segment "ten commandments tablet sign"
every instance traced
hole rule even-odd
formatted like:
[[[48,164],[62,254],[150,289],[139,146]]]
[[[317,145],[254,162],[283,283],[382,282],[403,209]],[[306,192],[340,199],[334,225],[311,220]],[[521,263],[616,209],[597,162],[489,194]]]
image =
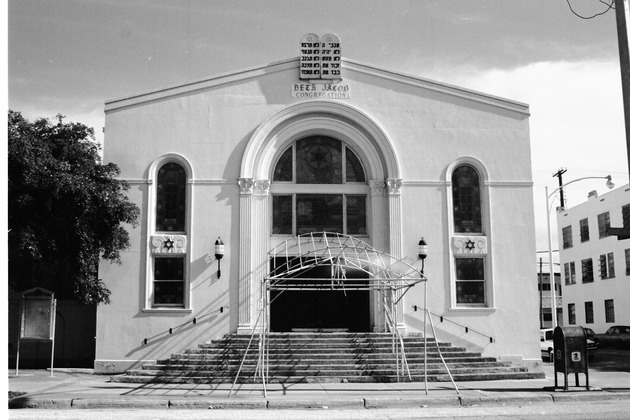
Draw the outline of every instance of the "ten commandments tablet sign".
[[[341,79],[341,53],[340,40],[338,36],[334,34],[326,34],[320,39],[317,34],[309,33],[302,37],[300,45],[300,69],[299,78],[305,80],[318,80],[316,79],[330,80]]]

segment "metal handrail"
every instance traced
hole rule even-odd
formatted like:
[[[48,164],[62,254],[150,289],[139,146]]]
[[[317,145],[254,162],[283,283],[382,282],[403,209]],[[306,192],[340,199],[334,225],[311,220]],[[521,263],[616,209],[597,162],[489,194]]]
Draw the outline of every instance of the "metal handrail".
[[[225,306],[222,306],[217,309],[213,311],[208,312],[199,316],[195,317],[191,320],[183,323],[175,327],[169,328],[169,329],[155,335],[151,337],[145,338],[142,341],[142,345],[147,345],[149,341],[166,334],[172,335],[174,330],[182,327],[190,323],[196,325],[199,320],[207,316],[218,312],[223,313],[225,309],[229,308],[229,304]]]
[[[400,372],[401,368],[404,374],[405,369],[409,378],[411,381],[411,374],[405,352],[404,343],[402,336],[395,323],[392,316],[390,309],[385,304],[384,306],[385,318],[389,328],[393,335],[393,342],[397,337],[400,348],[400,353],[399,353],[394,341],[392,344],[392,350],[395,354],[396,358],[397,374],[397,380],[400,381]],[[402,359],[400,364],[399,362],[399,358]]]
[[[440,322],[446,321],[464,328],[466,333],[473,332],[477,334],[485,337],[489,339],[490,343],[495,343],[496,341],[495,337],[490,336],[466,326],[458,323],[449,319],[444,317],[443,315],[439,315],[426,310],[432,315],[440,318]],[[425,309],[417,305],[412,306],[414,312],[419,311],[424,311]]]

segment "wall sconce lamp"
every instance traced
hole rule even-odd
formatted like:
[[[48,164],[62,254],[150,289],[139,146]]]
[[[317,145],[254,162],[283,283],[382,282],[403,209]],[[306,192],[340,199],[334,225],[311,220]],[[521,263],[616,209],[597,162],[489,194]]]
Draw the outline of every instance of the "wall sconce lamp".
[[[224,255],[224,244],[220,237],[218,237],[218,238],[215,242],[215,256],[218,262],[218,265],[217,278],[221,278],[221,273],[220,262]]]
[[[418,244],[418,257],[422,262],[421,273],[424,274],[424,262],[428,254],[428,246],[423,237],[422,236]]]

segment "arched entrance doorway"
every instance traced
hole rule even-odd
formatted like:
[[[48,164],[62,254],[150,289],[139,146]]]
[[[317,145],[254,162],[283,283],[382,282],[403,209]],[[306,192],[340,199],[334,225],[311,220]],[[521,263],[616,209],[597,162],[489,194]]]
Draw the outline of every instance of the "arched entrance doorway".
[[[377,250],[358,238],[333,232],[313,232],[287,240],[269,252],[270,272],[264,279],[266,304],[262,311],[268,311],[269,330],[273,332],[302,331],[370,331],[369,304],[371,293],[379,302],[379,307],[385,312],[389,330],[394,329],[397,302],[409,288],[426,279],[421,272],[407,263]]]
[[[293,236],[322,231],[368,237],[367,224],[367,209],[368,195],[365,171],[360,159],[348,144],[331,136],[319,135],[307,135],[290,144],[280,155],[274,167],[271,190],[272,196],[272,237]],[[315,289],[310,286],[328,284],[335,272],[331,267],[299,261],[286,256],[273,258],[270,263],[270,271],[274,272],[284,267],[289,274],[285,281],[293,286],[291,290],[271,291],[270,316],[271,331],[306,331],[315,330],[370,331],[369,290],[328,289],[324,287]],[[344,279],[352,278],[354,284],[359,284],[357,280],[367,278],[367,272],[355,269],[348,269],[343,272]]]
[[[334,271],[330,265],[317,265],[316,261],[307,257],[302,261],[298,259],[283,257],[277,257],[270,260],[271,272],[278,272],[284,268],[289,272],[282,283],[287,289],[275,289],[270,291],[270,332],[336,331],[365,332],[370,331],[370,312],[368,282],[369,275],[364,271],[353,268],[344,268],[344,280],[332,278]],[[298,267],[301,262],[305,263],[305,268]],[[355,286],[361,286],[361,290],[355,290]]]
[[[262,305],[262,282],[272,269],[267,252],[282,242],[306,233],[326,231],[338,234],[354,236],[399,258],[402,253],[402,238],[399,167],[396,156],[387,137],[377,124],[359,110],[340,102],[308,101],[287,107],[260,125],[251,138],[244,153],[239,181],[240,193],[240,231],[238,305],[239,314],[237,332],[247,334],[254,330]],[[314,307],[322,307],[328,303],[335,308],[352,307],[346,311],[339,310],[326,319],[310,319],[304,314],[299,323],[285,323],[281,328],[299,328],[303,325],[330,325],[332,329],[339,326],[330,319],[349,318],[348,312],[361,314],[361,320],[341,328],[383,331],[386,327],[373,291],[355,294],[369,297],[334,297],[321,294],[317,298],[294,295],[301,302],[315,301]],[[299,306],[292,309],[293,299],[278,297],[278,301],[286,300],[284,309],[274,308],[276,316],[287,318],[295,314]],[[308,274],[302,273],[303,278],[321,278],[326,275],[318,269]],[[401,316],[397,325],[403,325]]]

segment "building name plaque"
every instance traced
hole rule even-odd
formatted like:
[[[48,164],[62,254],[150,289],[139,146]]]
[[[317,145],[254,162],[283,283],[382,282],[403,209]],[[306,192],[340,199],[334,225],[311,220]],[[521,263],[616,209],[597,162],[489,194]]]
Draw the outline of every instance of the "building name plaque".
[[[293,98],[333,99],[349,99],[351,90],[349,85],[344,83],[336,83],[338,84],[330,83],[293,83],[291,89]]]

